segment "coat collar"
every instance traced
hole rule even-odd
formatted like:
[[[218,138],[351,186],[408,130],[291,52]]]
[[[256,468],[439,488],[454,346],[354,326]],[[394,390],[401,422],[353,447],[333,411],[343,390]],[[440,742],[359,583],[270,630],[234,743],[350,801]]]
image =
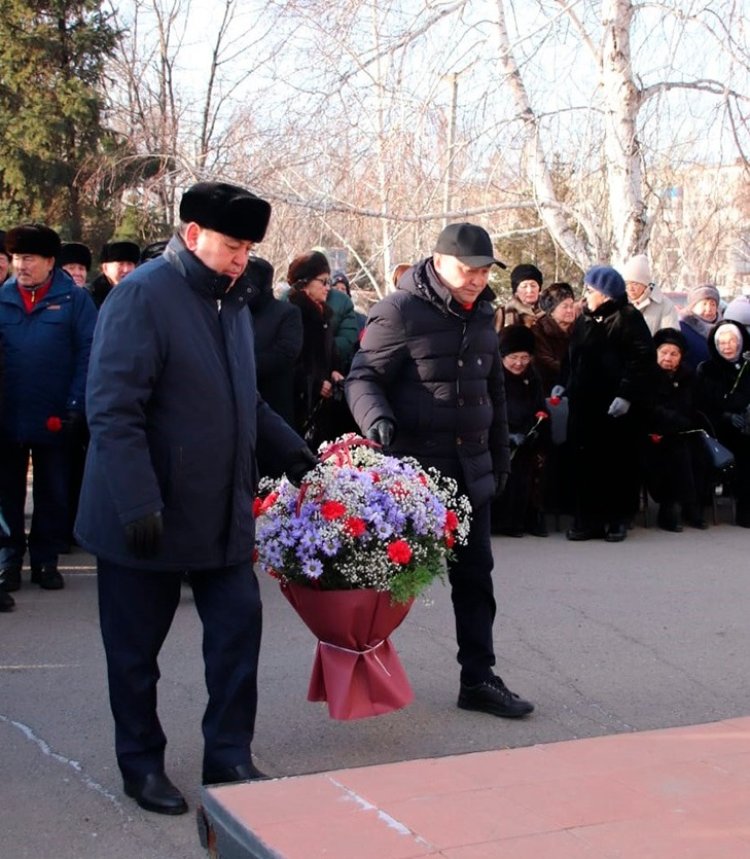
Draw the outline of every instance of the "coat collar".
[[[32,313],[39,309],[47,306],[55,301],[71,295],[73,289],[77,288],[70,277],[61,269],[54,267],[51,286],[44,298],[33,308]],[[18,288],[16,277],[12,276],[0,288],[0,300],[17,305],[24,309],[24,304]]]
[[[168,263],[174,267],[185,279],[192,288],[209,298],[217,300],[234,302],[240,293],[245,301],[252,291],[252,285],[247,278],[239,277],[235,284],[230,288],[231,280],[228,276],[219,274],[207,266],[192,252],[188,249],[179,235],[175,235],[170,240],[163,254]]]
[[[427,301],[438,309],[445,315],[449,314],[462,318],[467,318],[475,312],[491,316],[493,311],[490,302],[496,297],[488,285],[478,297],[471,309],[467,309],[457,302],[449,289],[445,285],[435,270],[432,257],[428,257],[419,262],[405,273],[399,283],[398,289],[412,293]]]

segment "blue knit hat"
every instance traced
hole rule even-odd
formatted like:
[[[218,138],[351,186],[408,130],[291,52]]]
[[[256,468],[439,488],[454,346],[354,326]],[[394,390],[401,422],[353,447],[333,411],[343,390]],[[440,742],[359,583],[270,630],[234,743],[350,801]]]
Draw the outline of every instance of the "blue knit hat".
[[[586,272],[584,279],[584,286],[587,286],[605,295],[611,299],[615,299],[624,296],[626,292],[625,282],[622,276],[612,267],[599,265],[591,268]]]

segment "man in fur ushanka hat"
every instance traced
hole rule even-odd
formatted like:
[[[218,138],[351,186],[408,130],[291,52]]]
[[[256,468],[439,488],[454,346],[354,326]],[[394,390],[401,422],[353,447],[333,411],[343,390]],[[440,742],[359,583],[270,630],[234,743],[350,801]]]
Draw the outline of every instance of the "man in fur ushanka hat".
[[[0,287],[0,337],[4,346],[5,363],[2,390],[2,426],[0,432],[0,517],[7,525],[8,532],[0,537],[0,578],[6,591],[20,589],[24,556],[28,546],[32,583],[51,591],[65,586],[58,568],[58,553],[69,542],[68,441],[85,425],[84,410],[86,376],[96,314],[88,294],[76,288],[70,278],[55,265],[61,246],[59,235],[45,224],[29,223],[7,231],[4,244],[12,259],[14,275]],[[28,539],[25,530],[25,505],[29,457],[34,465],[34,509]]]
[[[244,274],[251,249],[265,237],[271,205],[245,189],[225,183],[200,182],[181,197],[179,228],[161,255],[142,264],[113,289],[100,311],[93,347],[87,404],[91,437],[76,528],[77,542],[97,557],[101,631],[107,658],[110,698],[115,724],[115,749],[125,792],[146,810],[163,814],[185,814],[188,803],[164,771],[166,738],[156,713],[159,651],[173,619],[186,571],[203,627],[203,649],[208,700],[203,722],[203,784],[214,784],[264,778],[251,759],[257,696],[257,675],[261,630],[261,600],[253,567],[254,521],[251,513],[257,478],[256,450],[259,446],[297,485],[317,461],[304,442],[257,394],[253,330],[247,304],[254,285]]]

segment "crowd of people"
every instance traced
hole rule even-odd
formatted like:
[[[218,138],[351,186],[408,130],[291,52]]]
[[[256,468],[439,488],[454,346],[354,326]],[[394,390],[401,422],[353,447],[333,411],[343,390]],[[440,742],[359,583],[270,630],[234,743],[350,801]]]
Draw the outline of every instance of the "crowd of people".
[[[187,580],[204,628],[203,652],[209,696],[204,722],[204,784],[264,778],[251,759],[262,621],[259,591],[252,564],[254,525],[250,510],[259,475],[285,475],[297,486],[316,462],[317,447],[348,431],[358,431],[396,456],[411,456],[453,478],[472,503],[471,533],[448,564],[460,673],[458,707],[508,718],[525,717],[535,709],[495,674],[492,534],[547,537],[548,514],[571,514],[568,540],[625,540],[645,486],[659,505],[658,525],[669,531],[706,527],[705,510],[718,479],[736,501],[735,524],[750,526],[750,299],[738,298],[725,307],[712,284],[693,288],[681,316],[653,282],[646,256],[630,259],[621,271],[598,264],[585,273],[581,297],[568,282],[545,286],[542,270],[527,262],[510,271],[512,298],[500,307],[488,283],[493,266],[504,268],[485,229],[469,223],[450,224],[439,235],[430,255],[393,273],[393,289],[365,315],[355,308],[346,272],[333,270],[324,251],[310,250],[291,259],[278,290],[272,265],[254,252],[268,226],[272,207],[249,191],[226,183],[204,182],[184,192],[176,235],[143,248],[130,241],[112,240],[99,253],[100,270],[91,281],[92,250],[80,242],[65,243],[44,224],[22,224],[0,236],[0,357],[2,361],[2,411],[0,415],[0,611],[12,611],[28,549],[31,582],[49,591],[65,587],[57,562],[74,540],[96,557],[100,620],[115,727],[115,747],[125,793],[151,812],[180,815],[188,806],[163,769],[166,737],[156,714],[157,659]],[[717,476],[705,454],[704,429],[733,452],[735,470]],[[29,462],[33,463],[33,512],[28,536],[24,516]]]

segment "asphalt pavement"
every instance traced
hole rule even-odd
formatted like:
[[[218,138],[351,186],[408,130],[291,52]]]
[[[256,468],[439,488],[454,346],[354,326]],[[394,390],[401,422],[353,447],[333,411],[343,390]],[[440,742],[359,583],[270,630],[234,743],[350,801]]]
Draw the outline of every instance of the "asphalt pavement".
[[[305,701],[315,641],[270,579],[261,580],[264,603],[264,636],[261,656],[259,708],[254,752],[257,765],[276,777],[709,722],[750,715],[750,685],[747,681],[750,532],[724,523],[703,532],[672,534],[638,526],[623,544],[568,543],[561,532],[546,538],[495,538],[498,671],[512,689],[537,703],[533,717],[515,722],[457,710],[458,674],[449,590],[435,583],[426,602],[417,602],[393,638],[416,695],[412,706],[384,717],[351,722],[330,721],[325,705]],[[26,569],[15,612],[0,617],[0,856],[18,859],[154,859],[203,857],[193,813],[173,819],[145,812],[123,795],[113,753],[103,654],[98,628],[94,562],[82,552],[61,557],[66,589],[49,593],[29,584]],[[161,657],[160,716],[168,736],[167,769],[194,809],[198,801],[201,763],[200,721],[205,703],[199,622],[187,587]]]

